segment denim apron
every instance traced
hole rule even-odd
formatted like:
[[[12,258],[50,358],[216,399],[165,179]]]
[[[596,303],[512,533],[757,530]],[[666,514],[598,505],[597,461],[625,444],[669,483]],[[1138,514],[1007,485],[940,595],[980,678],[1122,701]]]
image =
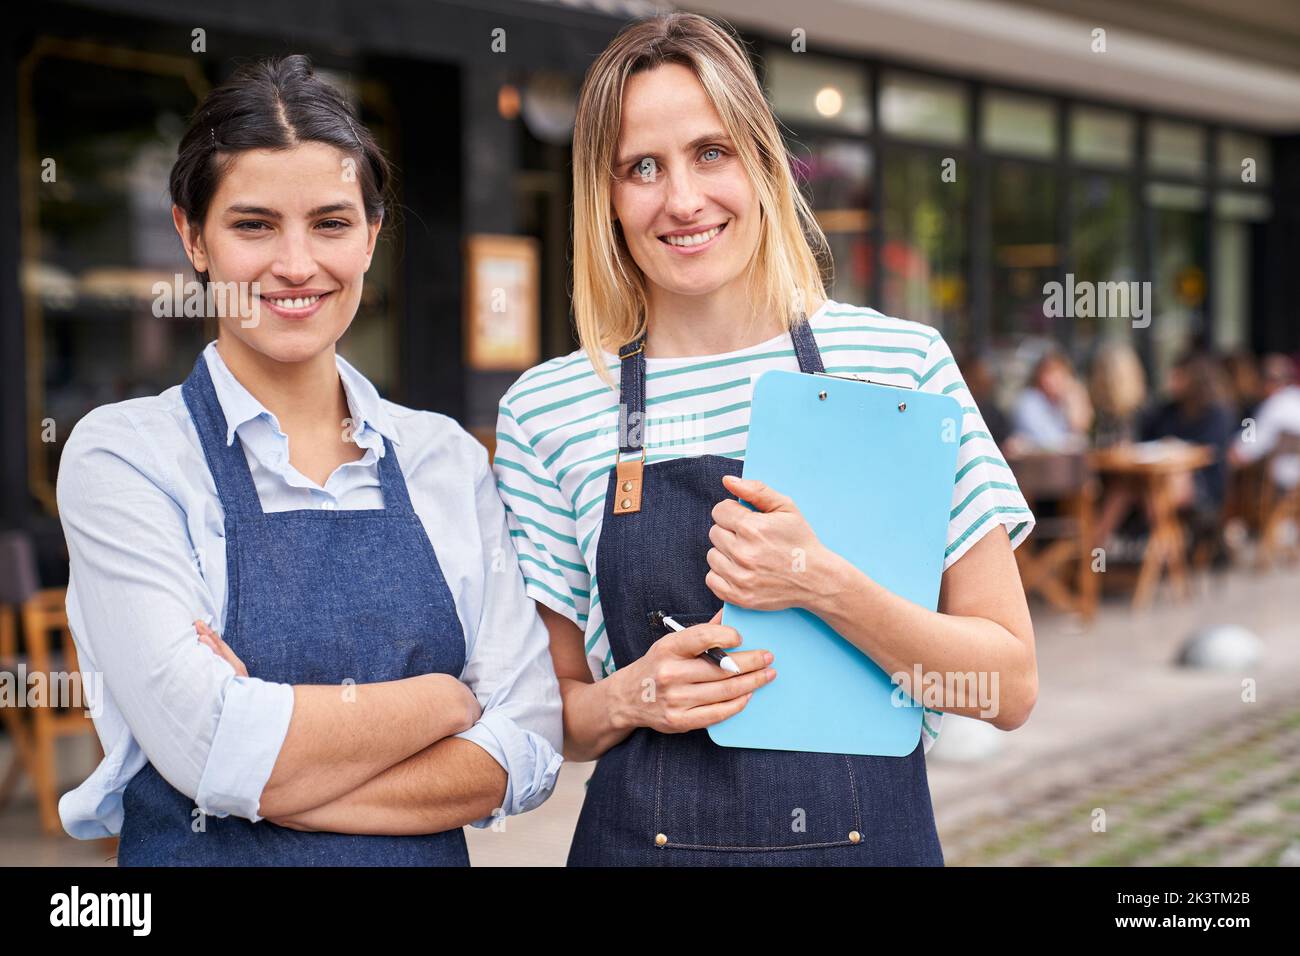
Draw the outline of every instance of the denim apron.
[[[223,508],[228,577],[227,616],[222,636],[254,678],[291,684],[360,684],[389,681],[435,672],[459,676],[465,663],[464,635],[453,600],[428,537],[412,507],[400,465],[388,438],[378,470],[385,507],[373,510],[303,510],[264,514],[240,441],[226,445],[227,424],[202,355],[182,388]],[[168,784],[150,763],[131,779],[123,795],[124,818],[118,853],[119,866],[195,865],[462,866],[470,862],[462,829],[429,835],[397,836],[305,832],[231,816],[220,818],[197,813],[194,801]]]
[[[569,865],[754,866],[809,866],[944,865],[934,820],[922,742],[906,757],[868,756],[720,747],[701,729],[672,735],[641,727],[601,756],[590,780],[568,859]],[[728,496],[721,476],[741,474],[742,461],[707,455],[662,461],[642,468],[639,489],[615,468],[611,473],[597,555],[597,574],[608,637],[617,668],[633,664],[666,632],[650,620],[650,613],[661,609],[686,626],[708,622],[723,604],[705,585],[713,506]],[[623,415],[645,419],[645,336],[620,350]],[[824,371],[812,331],[803,319],[791,331],[801,372]],[[642,453],[640,430],[622,428],[619,460]],[[628,511],[629,498],[640,492],[640,508]]]

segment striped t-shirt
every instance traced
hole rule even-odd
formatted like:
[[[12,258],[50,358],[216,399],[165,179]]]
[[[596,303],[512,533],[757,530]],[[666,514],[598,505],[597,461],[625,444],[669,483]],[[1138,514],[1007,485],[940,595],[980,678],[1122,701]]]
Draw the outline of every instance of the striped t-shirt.
[[[618,451],[618,394],[598,377],[585,352],[579,350],[534,367],[515,382],[500,401],[494,469],[529,596],[573,621],[583,631],[588,661],[596,680],[615,669],[605,629],[596,574],[596,558],[608,479]],[[964,411],[944,570],[998,523],[1006,525],[1014,548],[1032,531],[1034,519],[1010,470],[989,433],[943,337],[931,327],[828,300],[808,319],[828,373],[861,374],[873,381],[956,396]],[[723,354],[665,358],[646,357],[646,396],[643,435],[647,464],[673,458],[709,454],[744,459],[753,384],[760,374],[770,369],[799,370],[789,332],[765,342]],[[925,707],[923,725],[926,752],[937,738],[943,714]],[[617,354],[603,353],[615,383],[620,370]]]

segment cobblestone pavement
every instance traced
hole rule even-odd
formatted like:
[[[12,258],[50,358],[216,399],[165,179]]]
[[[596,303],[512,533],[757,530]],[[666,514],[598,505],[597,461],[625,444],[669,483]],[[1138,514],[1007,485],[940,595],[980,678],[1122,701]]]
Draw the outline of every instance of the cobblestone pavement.
[[[941,832],[947,865],[1233,866],[1273,866],[1288,846],[1300,840],[1300,699],[1294,697],[1270,706],[1259,704],[1243,706],[1233,721],[1185,732],[1180,740],[1162,742],[1158,748],[1134,752],[1080,781],[1062,783],[1019,795],[999,812],[975,815]]]

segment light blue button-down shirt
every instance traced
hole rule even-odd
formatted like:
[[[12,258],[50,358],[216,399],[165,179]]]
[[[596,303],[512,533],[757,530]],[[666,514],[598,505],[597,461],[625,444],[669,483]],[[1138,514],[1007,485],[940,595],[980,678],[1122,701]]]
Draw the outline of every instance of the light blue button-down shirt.
[[[222,507],[179,385],[158,395],[99,407],[75,425],[61,459],[56,493],[71,563],[66,606],[83,673],[86,693],[103,695],[88,702],[106,756],[89,778],[59,801],[62,824],[73,837],[88,839],[120,833],[123,789],[147,761],[206,813],[220,817],[234,814],[257,822],[260,797],[284,741],[294,704],[291,685],[237,676],[231,666],[198,642],[191,622],[203,618],[220,634],[226,618],[227,571]],[[372,384],[340,356],[337,361],[361,458],[338,466],[322,488],[289,464],[288,442],[275,417],[234,378],[212,342],[203,352],[228,425],[227,444],[240,439],[264,511],[273,512],[315,508],[374,509],[384,506],[377,469],[387,436],[396,447],[412,504],[429,538],[456,605],[466,642],[466,665],[459,678],[475,693],[483,712],[479,722],[461,734],[491,754],[509,774],[502,811],[509,815],[535,808],[549,796],[562,763],[561,697],[549,654],[548,633],[527,596],[485,449],[451,418],[382,401]],[[472,824],[486,828],[491,815]]]

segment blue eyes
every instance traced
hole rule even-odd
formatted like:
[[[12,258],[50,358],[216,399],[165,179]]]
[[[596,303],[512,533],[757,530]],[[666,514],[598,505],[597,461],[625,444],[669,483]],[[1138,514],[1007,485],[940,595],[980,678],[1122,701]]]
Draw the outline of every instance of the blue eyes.
[[[630,165],[628,178],[645,183],[652,183],[658,181],[661,171],[655,158],[651,156],[646,156]],[[700,155],[701,161],[711,166],[721,161],[725,154],[723,148],[712,146],[702,150]]]

